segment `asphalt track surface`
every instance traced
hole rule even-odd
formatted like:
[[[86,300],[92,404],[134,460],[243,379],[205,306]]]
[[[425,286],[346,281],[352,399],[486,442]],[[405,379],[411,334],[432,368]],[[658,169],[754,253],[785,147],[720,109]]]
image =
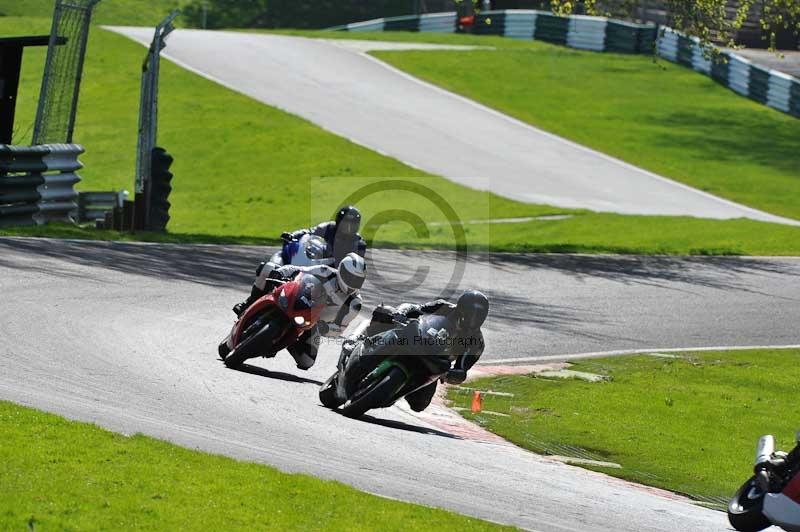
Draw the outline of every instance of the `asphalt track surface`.
[[[340,136],[429,172],[463,184],[527,202],[628,214],[686,215],[711,218],[747,218],[798,225],[800,221],[783,218],[727,201],[637,168],[535,128],[500,113],[405,74],[365,53],[369,44],[236,32],[177,30],[171,34],[163,55],[184,67],[250,97],[302,117]],[[152,38],[152,28],[110,27],[115,31],[148,46]],[[398,43],[371,44],[380,49],[404,47]]]
[[[506,444],[444,429],[399,407],[372,412],[362,421],[349,420],[318,405],[317,388],[334,367],[338,347],[325,343],[316,366],[309,372],[298,371],[285,351],[273,359],[253,361],[244,371],[227,370],[215,356],[216,344],[232,324],[231,306],[247,292],[252,266],[269,250],[241,247],[100,243],[0,238],[0,397],[127,433],[141,432],[183,445],[336,480],[373,493],[421,503],[539,531],[711,531],[728,529],[724,514],[697,507],[684,500],[540,457]],[[509,255],[472,255],[459,286],[483,288],[492,299],[485,360],[612,349],[735,344],[800,344],[800,261],[791,259],[706,259]],[[369,308],[381,293],[387,302],[418,301],[435,297],[454,269],[451,253],[376,251],[370,254],[372,279],[364,289]],[[428,270],[416,283],[408,280],[408,271],[424,257]]]

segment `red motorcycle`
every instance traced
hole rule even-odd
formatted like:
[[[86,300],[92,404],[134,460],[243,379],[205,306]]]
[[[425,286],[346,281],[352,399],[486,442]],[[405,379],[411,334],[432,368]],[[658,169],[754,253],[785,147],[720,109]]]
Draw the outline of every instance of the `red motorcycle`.
[[[283,282],[277,281],[277,286],[270,292],[253,303],[236,322],[227,338],[219,346],[219,354],[228,368],[238,368],[248,359],[260,356],[273,357],[280,350],[292,346],[306,332],[315,327],[325,306],[325,293],[321,282],[311,274],[301,274],[291,281]]]

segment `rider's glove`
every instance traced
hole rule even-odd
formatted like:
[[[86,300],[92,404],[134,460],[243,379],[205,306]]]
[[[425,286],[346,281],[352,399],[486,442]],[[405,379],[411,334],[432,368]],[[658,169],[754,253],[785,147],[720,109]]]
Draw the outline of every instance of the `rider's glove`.
[[[455,368],[448,371],[445,377],[445,382],[448,384],[452,384],[456,385],[461,384],[466,380],[467,375],[467,371],[462,369],[455,369]]]

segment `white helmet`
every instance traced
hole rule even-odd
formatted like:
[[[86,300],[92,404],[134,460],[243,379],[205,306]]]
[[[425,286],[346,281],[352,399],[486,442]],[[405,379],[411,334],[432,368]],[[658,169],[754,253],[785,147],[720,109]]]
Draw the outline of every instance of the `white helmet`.
[[[346,255],[339,264],[337,274],[337,281],[340,288],[345,292],[354,292],[360,289],[364,282],[366,275],[366,264],[363,258],[356,253],[352,252]]]

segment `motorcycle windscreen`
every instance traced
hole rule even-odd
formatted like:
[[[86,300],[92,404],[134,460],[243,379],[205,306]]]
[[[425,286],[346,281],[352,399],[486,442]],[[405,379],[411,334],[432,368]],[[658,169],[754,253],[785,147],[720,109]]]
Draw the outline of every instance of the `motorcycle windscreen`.
[[[325,295],[324,288],[320,280],[314,276],[309,274],[304,274],[297,279],[300,284],[297,295],[294,302],[294,311],[299,312],[306,311],[316,307],[324,305],[325,301]]]

